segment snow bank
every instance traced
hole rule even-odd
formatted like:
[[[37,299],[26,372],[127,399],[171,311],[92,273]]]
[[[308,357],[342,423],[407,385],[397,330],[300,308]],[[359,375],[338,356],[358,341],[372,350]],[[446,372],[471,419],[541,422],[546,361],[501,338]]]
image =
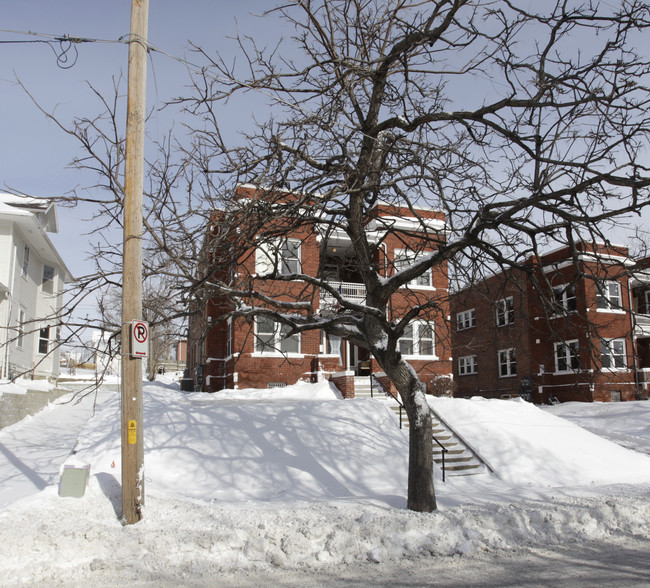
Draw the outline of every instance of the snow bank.
[[[650,445],[648,441],[650,437],[650,401],[639,401],[615,403],[604,403],[600,402],[588,403],[570,402],[547,407],[543,407],[545,411],[557,416],[567,419],[583,428],[623,446],[643,453],[650,454]]]
[[[32,390],[47,391],[55,387],[46,380],[27,380],[23,378],[19,378],[14,381],[4,380],[0,380],[0,396],[5,393],[16,394],[22,395],[27,394],[28,390]]]
[[[11,545],[0,561],[3,585],[63,585],[130,585],[135,581],[167,586],[212,583],[223,573],[280,568],[289,569],[337,569],[348,564],[364,562],[399,562],[435,556],[467,555],[540,544],[546,546],[603,539],[624,538],[625,534],[647,535],[650,516],[650,496],[631,489],[617,489],[618,500],[602,497],[557,499],[553,502],[519,501],[491,506],[471,506],[427,514],[387,508],[385,504],[354,500],[272,503],[254,501],[243,504],[194,501],[178,496],[150,494],[142,522],[124,528],[118,523],[119,486],[115,480],[101,475],[93,478],[84,499],[58,499],[53,488],[0,514],[0,537]]]
[[[143,395],[145,420],[144,425],[147,487],[151,489],[209,501],[276,500],[303,500],[358,496],[365,497],[382,497],[391,504],[403,506],[407,471],[407,441],[384,405],[367,400],[339,401],[328,384],[298,385],[279,390],[280,401],[269,402],[275,391],[258,390],[217,393],[181,393],[158,384],[145,385]],[[100,473],[115,475],[121,470],[119,399],[117,393],[110,401],[103,404],[83,432],[75,454],[67,463],[78,465],[91,464],[91,476]]]
[[[299,386],[278,391],[232,391],[219,394],[181,393],[174,385],[148,384],[144,385],[145,503],[143,521],[123,528],[121,522],[119,394],[106,391],[94,405],[95,413],[81,431],[75,452],[64,463],[91,464],[91,476],[84,498],[59,498],[53,478],[42,478],[38,493],[10,503],[0,511],[0,539],[6,547],[0,560],[2,586],[28,585],[177,586],[215,585],[223,575],[278,570],[318,570],[335,579],[346,565],[370,563],[411,566],[438,556],[479,556],[493,551],[600,541],[623,544],[628,537],[646,537],[650,531],[650,491],[648,458],[607,442],[565,420],[522,402],[433,399],[433,407],[487,457],[500,476],[450,477],[444,485],[436,474],[439,510],[430,514],[406,511],[407,437],[384,402],[376,400],[338,400],[328,386]],[[70,404],[51,407],[41,415],[61,425],[27,429],[39,420],[25,424],[34,455],[71,429]],[[0,466],[4,479],[34,476],[45,464],[27,460],[29,444],[20,449],[12,446],[13,462]],[[593,419],[606,429],[608,418],[603,414]],[[23,428],[15,425],[10,435],[18,439]],[[648,432],[639,428],[639,439]]]
[[[457,399],[428,397],[431,407],[464,437],[467,442],[478,451],[502,481],[515,485],[530,485],[546,487],[601,485],[620,483],[650,483],[650,457],[631,451],[583,429],[570,421],[557,417],[524,400],[504,400],[479,398]]]

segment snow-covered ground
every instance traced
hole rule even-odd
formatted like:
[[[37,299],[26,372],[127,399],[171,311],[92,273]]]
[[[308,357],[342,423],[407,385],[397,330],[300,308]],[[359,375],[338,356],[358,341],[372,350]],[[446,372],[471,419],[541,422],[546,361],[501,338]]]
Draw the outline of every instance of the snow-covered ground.
[[[121,526],[119,393],[104,391],[77,404],[65,396],[37,415],[0,431],[0,585],[152,586],[257,585],[270,579],[284,585],[421,585],[432,565],[441,578],[452,578],[451,570],[476,570],[476,585],[499,585],[504,564],[524,548],[537,551],[549,574],[559,573],[547,550],[580,550],[606,544],[609,557],[626,549],[625,584],[650,585],[649,563],[646,550],[650,522],[650,402],[611,404],[569,404],[541,409],[521,401],[432,399],[430,404],[478,450],[497,474],[448,478],[444,484],[436,471],[437,511],[428,515],[405,510],[408,440],[384,402],[377,400],[340,400],[327,384],[299,385],[280,390],[245,390],[214,394],[182,393],[170,379],[144,385],[146,500],[143,520],[135,525]],[[84,498],[60,498],[57,486],[62,465],[89,465],[92,470]],[[495,572],[482,577],[477,565],[493,565]]]

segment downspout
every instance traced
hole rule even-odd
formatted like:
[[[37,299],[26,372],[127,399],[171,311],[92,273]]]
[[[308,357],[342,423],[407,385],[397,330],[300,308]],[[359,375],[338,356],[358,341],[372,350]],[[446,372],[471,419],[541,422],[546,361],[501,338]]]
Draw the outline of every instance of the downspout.
[[[632,287],[628,276],[628,294],[630,318],[631,334],[633,357],[634,375],[635,387],[637,391],[640,386],[639,378],[638,359],[638,353],[636,337],[636,314],[633,309],[632,300]]]
[[[7,306],[4,323],[6,326],[4,341],[4,357],[2,373],[0,375],[0,379],[9,380],[9,372],[8,368],[9,362],[9,336],[11,325],[11,307],[13,298],[12,298],[10,290],[6,292],[7,298]]]

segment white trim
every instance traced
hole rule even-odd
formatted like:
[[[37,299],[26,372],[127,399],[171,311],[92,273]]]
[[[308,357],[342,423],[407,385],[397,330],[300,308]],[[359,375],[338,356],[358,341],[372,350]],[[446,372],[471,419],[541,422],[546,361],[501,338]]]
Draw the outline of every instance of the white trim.
[[[515,348],[505,348],[497,351],[497,357],[498,377],[500,378],[517,377],[517,365],[516,352]],[[508,355],[507,362],[504,364],[507,366],[508,372],[507,374],[502,374],[501,371],[502,362],[501,361],[501,353],[507,353]],[[513,363],[515,368],[514,372],[512,371],[512,367]],[[514,362],[513,359],[513,355],[514,357]]]
[[[412,341],[412,346],[414,353],[408,354],[402,352],[402,356],[407,359],[411,359],[415,360],[420,359],[433,360],[437,360],[436,348],[435,325],[434,321],[418,320],[414,320],[407,326],[412,328],[412,338],[407,340]],[[432,354],[426,354],[420,353],[420,345],[421,338],[419,335],[419,327],[428,325],[431,329],[431,336]],[[397,343],[397,349],[401,354],[400,343],[405,337],[401,337]]]
[[[554,374],[560,375],[561,374],[575,373],[580,371],[580,348],[578,339],[572,339],[572,340],[553,342],[554,356]],[[565,350],[564,359],[568,368],[564,370],[559,370],[559,361],[558,350],[560,346],[563,346]],[[572,356],[571,351],[573,349],[570,345],[574,343],[576,344],[575,350],[578,363],[578,367],[576,368],[571,367],[571,360]]]

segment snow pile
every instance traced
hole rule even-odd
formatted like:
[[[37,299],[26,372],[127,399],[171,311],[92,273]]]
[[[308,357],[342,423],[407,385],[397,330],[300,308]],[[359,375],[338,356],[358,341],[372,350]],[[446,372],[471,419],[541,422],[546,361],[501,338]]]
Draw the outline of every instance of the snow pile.
[[[631,449],[644,453],[650,454],[650,445],[648,441],[650,437],[650,401],[640,402],[604,403],[600,402],[586,404],[584,403],[572,402],[546,407],[545,410],[557,416],[568,419],[591,432]]]
[[[215,394],[181,393],[175,385],[148,384],[144,385],[146,503],[141,523],[121,526],[119,394],[103,392],[95,403],[95,412],[81,432],[75,451],[64,463],[92,465],[90,481],[84,498],[59,498],[55,484],[59,476],[42,477],[25,499],[1,502],[9,479],[28,478],[43,466],[28,450],[8,443],[20,437],[23,428],[41,423],[41,429],[29,429],[35,453],[47,446],[46,434],[57,422],[61,432],[74,430],[68,415],[74,405],[51,407],[30,421],[0,431],[0,449],[11,447],[13,458],[0,466],[0,523],[0,541],[11,546],[0,558],[2,585],[129,585],[144,583],[157,586],[208,585],[228,575],[278,570],[327,570],[334,578],[346,565],[429,561],[433,556],[473,556],[499,550],[515,550],[527,545],[558,545],[600,540],[622,544],[629,538],[647,536],[650,529],[650,459],[590,434],[564,419],[522,402],[433,399],[431,405],[486,457],[499,476],[450,477],[444,485],[435,471],[439,510],[429,514],[406,511],[407,437],[384,402],[373,400],[339,400],[327,384],[295,386],[280,390],[231,391]],[[650,447],[650,435],[641,428],[634,433]],[[646,415],[644,403],[627,403],[640,411]],[[596,419],[606,428],[606,414]]]
[[[570,421],[557,417],[522,399],[505,401],[476,397],[469,399],[431,398],[428,402],[438,414],[462,435],[469,445],[478,450],[483,458],[503,481],[513,484],[527,484],[539,486],[566,486],[621,483],[650,483],[650,458],[630,451],[583,429]],[[650,413],[641,409],[644,416]]]
[[[16,394],[22,395],[27,394],[28,390],[32,390],[47,391],[54,387],[53,385],[46,380],[28,380],[23,378],[19,378],[13,381],[7,380],[0,380],[0,396],[5,393]]]
[[[148,489],[209,501],[276,500],[316,500],[356,496],[365,497],[388,496],[387,501],[400,506],[404,505],[403,493],[406,486],[407,442],[388,409],[369,400],[339,401],[328,384],[299,385],[281,390],[281,401],[268,402],[269,390],[252,391],[246,402],[234,402],[233,398],[246,397],[246,391],[234,391],[210,395],[202,393],[180,393],[154,385],[145,385],[144,397],[145,463]],[[114,395],[84,430],[75,454],[67,463],[78,465],[91,464],[91,476],[102,472],[112,476],[121,471],[119,397]]]

